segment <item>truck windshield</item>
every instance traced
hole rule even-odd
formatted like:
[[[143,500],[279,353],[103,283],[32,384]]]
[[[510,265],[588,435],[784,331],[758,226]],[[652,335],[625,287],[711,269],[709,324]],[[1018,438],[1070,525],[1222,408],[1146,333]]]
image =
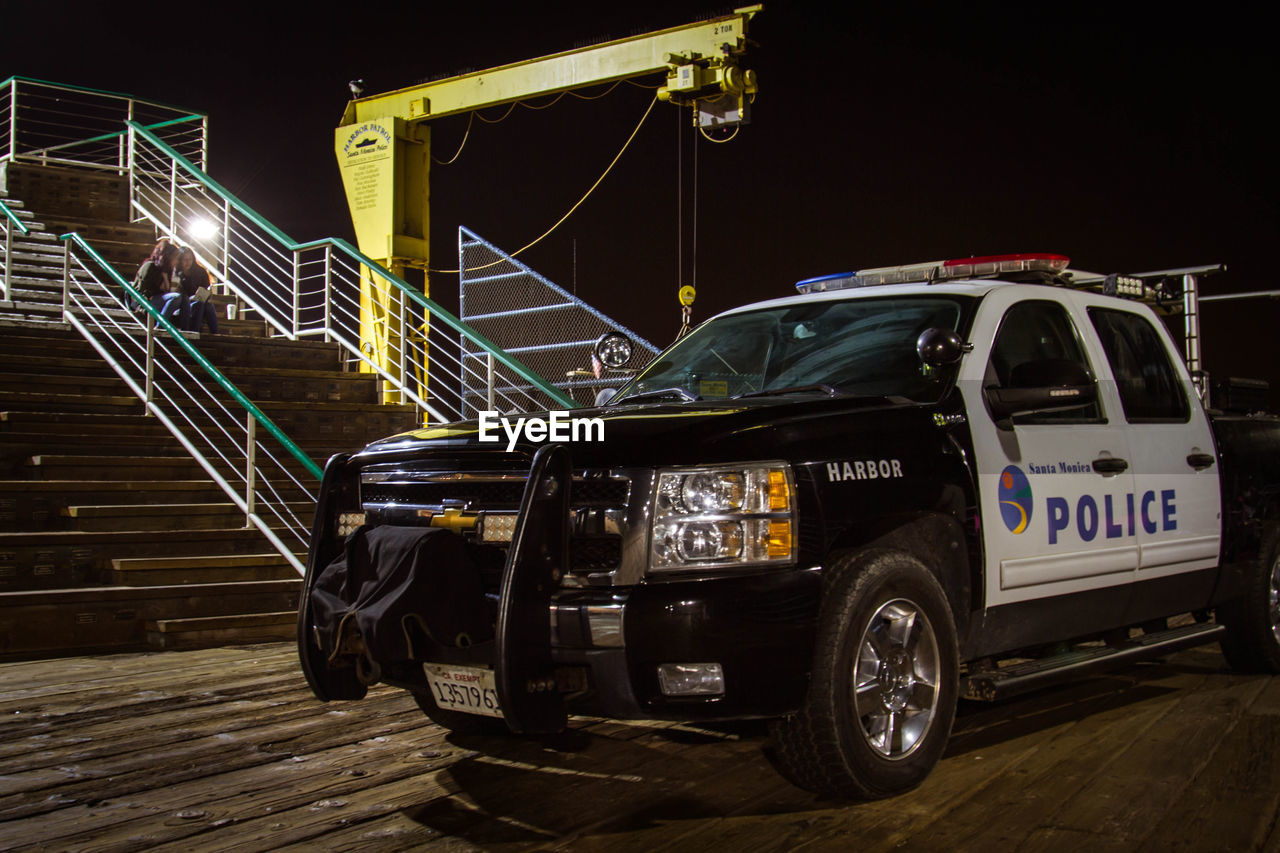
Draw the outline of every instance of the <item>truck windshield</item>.
[[[716,399],[784,392],[870,396],[898,396],[921,402],[938,399],[950,379],[951,370],[926,370],[916,353],[916,340],[922,331],[936,327],[959,331],[962,320],[968,313],[965,297],[928,295],[811,302],[766,308],[712,319],[664,352],[623,388],[613,401]]]

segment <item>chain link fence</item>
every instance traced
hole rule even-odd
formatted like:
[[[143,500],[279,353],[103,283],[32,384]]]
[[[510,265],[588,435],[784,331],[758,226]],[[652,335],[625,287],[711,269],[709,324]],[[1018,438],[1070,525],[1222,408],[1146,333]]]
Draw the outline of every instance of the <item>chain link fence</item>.
[[[659,348],[563,289],[465,227],[459,227],[460,319],[582,405],[591,405],[600,389],[620,386],[638,369],[659,353]],[[633,357],[626,369],[614,370],[593,365],[592,351],[599,338],[609,332],[620,332],[632,340]],[[483,375],[486,353],[469,340],[461,340],[462,356],[472,375]],[[463,389],[465,417],[487,407],[484,386],[468,384]]]

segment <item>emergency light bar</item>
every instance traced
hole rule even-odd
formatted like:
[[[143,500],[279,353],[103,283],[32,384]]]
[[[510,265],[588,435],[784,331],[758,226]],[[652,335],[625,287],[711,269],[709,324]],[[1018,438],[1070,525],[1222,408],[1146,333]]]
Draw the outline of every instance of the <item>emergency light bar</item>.
[[[1069,257],[1057,254],[1008,254],[957,259],[861,270],[855,272],[839,273],[802,280],[795,285],[801,294],[823,292],[851,288],[984,277],[1005,273],[1033,271],[1060,274],[1068,267]]]

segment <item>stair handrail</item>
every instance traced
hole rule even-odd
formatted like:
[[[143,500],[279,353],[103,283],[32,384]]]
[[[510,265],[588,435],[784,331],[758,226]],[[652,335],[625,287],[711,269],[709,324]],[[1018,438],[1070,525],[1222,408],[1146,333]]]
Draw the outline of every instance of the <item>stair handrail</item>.
[[[159,137],[137,122],[129,121],[128,126],[132,135],[140,136],[171,159],[189,175],[228,205],[271,236],[284,251],[294,254],[310,249],[322,248],[345,256],[362,266],[397,293],[427,311],[432,319],[437,319],[456,333],[470,340],[501,364],[553,401],[567,408],[576,407],[574,401],[549,382],[438,304],[340,238],[326,238],[305,243],[297,242],[234,195]],[[302,333],[295,318],[273,317],[259,305],[249,302],[279,331],[292,339]],[[359,347],[346,347],[394,384],[399,381],[383,372]],[[246,296],[233,281],[226,281],[229,287],[240,299]],[[152,214],[151,220],[166,231],[165,224]],[[398,384],[413,398],[418,395]],[[129,145],[132,158],[135,145]],[[296,275],[293,283],[296,294],[297,282]],[[418,400],[427,408],[425,401]]]
[[[147,413],[155,416],[245,516],[245,524],[255,526],[277,551],[301,574],[305,572],[305,565],[258,511],[258,503],[266,503],[304,549],[309,539],[309,524],[296,516],[289,507],[290,500],[303,500],[314,505],[315,493],[290,474],[269,451],[263,451],[292,484],[274,482],[268,477],[259,475],[260,459],[257,431],[259,425],[278,441],[318,483],[322,475],[322,469],[204,355],[128,282],[79,234],[74,232],[60,236],[64,246],[64,278],[63,317],[98,353],[144,404]],[[158,330],[164,333],[246,412],[246,422],[235,426],[245,430],[245,486],[243,496],[222,474],[154,399],[154,334]],[[72,244],[84,252],[105,275],[107,280],[144,308],[146,322],[136,319],[146,332],[145,380],[135,380],[70,309]],[[81,261],[80,266],[91,281],[107,286],[95,272]],[[281,489],[286,487],[301,490],[294,498],[281,497]],[[206,416],[216,419],[216,414],[191,396]],[[274,498],[281,508],[272,507],[270,500],[259,501],[259,493]],[[189,416],[183,415],[192,429],[199,429]],[[225,423],[219,423],[224,435],[231,436]],[[233,464],[211,443],[225,463]],[[144,366],[135,361],[135,370]]]
[[[30,231],[11,208],[0,198],[0,213],[5,214],[0,220],[4,226],[4,238],[3,242],[4,256],[3,267],[0,271],[0,300],[7,301],[9,297],[12,250],[12,232],[15,225],[23,237],[29,235]]]
[[[342,238],[326,238],[296,245],[298,250],[330,246],[370,269],[376,275],[395,287],[412,301],[429,312],[433,319],[441,320],[452,330],[479,346],[504,366],[541,391],[568,408],[577,406],[571,399],[560,393],[558,389],[478,331],[466,324],[455,315],[428,297],[412,288],[403,280],[385,269]]]
[[[46,156],[48,153],[74,147],[124,137],[129,131],[125,129],[79,140],[70,141],[57,145],[51,146],[24,153],[28,156],[35,155]],[[205,120],[205,116],[193,113],[185,116],[144,125],[147,129],[152,131],[198,120]]]
[[[30,231],[12,209],[5,203],[3,199],[0,199],[0,210],[10,222],[20,230],[23,236],[29,235]]]
[[[127,281],[76,231],[59,236],[62,241],[73,241],[89,255],[127,293],[139,303],[160,328],[167,332],[192,359],[213,378],[217,384],[230,394],[236,402],[275,438],[318,480],[322,478],[323,470],[299,447],[250,399],[215,366],[160,312],[138,291]]]
[[[122,142],[115,150],[97,152],[98,157],[64,158],[49,157],[49,153],[111,140],[125,131],[113,132],[72,139],[64,128],[74,128],[77,121],[90,126],[80,128],[81,132],[104,129],[118,120],[102,113],[104,104],[119,111],[122,119],[137,119],[140,113],[146,114],[149,125],[157,129],[195,121],[200,123],[198,138],[192,137],[192,145],[203,169],[208,167],[208,116],[188,108],[121,92],[54,82],[14,74],[0,82],[0,161],[25,159],[120,171],[126,168],[127,156]],[[32,129],[30,133],[49,136],[60,134],[65,141],[21,151],[22,123],[19,118],[20,94],[27,91],[33,98],[42,88],[58,92],[57,122],[43,122],[65,130]],[[77,112],[76,107],[92,103],[94,109]]]

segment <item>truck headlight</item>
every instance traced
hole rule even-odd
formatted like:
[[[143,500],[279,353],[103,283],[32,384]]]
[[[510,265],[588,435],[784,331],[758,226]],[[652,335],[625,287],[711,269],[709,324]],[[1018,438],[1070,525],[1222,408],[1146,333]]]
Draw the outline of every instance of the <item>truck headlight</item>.
[[[790,466],[779,462],[660,470],[655,491],[649,567],[656,571],[791,563],[794,558],[794,485]]]

